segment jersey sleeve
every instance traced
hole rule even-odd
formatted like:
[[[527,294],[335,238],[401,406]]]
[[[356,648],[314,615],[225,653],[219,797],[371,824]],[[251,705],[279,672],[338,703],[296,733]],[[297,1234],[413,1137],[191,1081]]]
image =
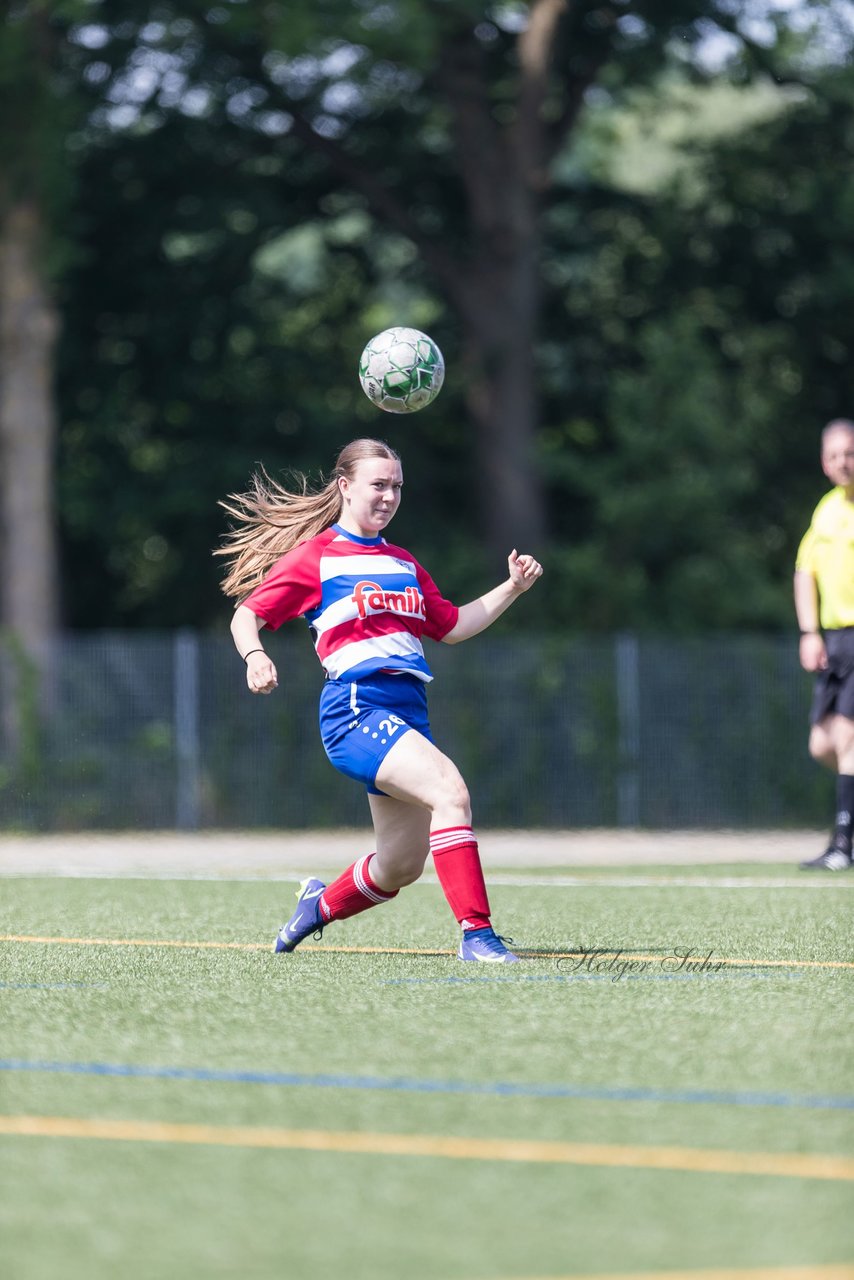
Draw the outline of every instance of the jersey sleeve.
[[[816,574],[817,529],[819,517],[827,501],[827,494],[820,501],[814,510],[810,524],[799,545],[795,562],[795,568],[797,572]]]
[[[241,603],[263,621],[269,629],[275,630],[285,622],[301,616],[318,605],[321,598],[319,562],[322,547],[313,539],[297,546],[276,561],[260,585]]]
[[[811,525],[801,540],[797,553],[795,563],[796,572],[815,574],[815,553],[816,539],[814,526]]]
[[[418,582],[425,603],[426,617],[423,634],[436,641],[441,641],[456,624],[460,609],[444,597],[429,574],[418,562],[414,562]]]

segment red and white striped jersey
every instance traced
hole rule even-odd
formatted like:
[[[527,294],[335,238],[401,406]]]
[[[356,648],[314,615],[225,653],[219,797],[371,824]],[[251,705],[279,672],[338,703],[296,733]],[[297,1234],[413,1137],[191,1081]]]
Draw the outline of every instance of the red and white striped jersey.
[[[320,661],[330,678],[355,680],[381,670],[408,672],[426,682],[433,680],[420,642],[423,634],[438,642],[456,625],[459,609],[440,594],[433,580],[408,551],[386,542],[382,537],[362,538],[334,525],[283,555],[243,603],[273,631],[287,621],[303,615],[309,625]]]

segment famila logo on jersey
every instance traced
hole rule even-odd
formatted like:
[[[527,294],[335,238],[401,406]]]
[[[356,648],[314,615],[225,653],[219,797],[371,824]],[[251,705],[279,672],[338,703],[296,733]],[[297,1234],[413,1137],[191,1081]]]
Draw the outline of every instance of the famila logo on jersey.
[[[359,616],[362,620],[370,613],[389,611],[426,617],[426,609],[424,599],[417,587],[408,587],[402,591],[393,591],[385,590],[377,583],[366,579],[355,584],[352,599],[356,606]]]

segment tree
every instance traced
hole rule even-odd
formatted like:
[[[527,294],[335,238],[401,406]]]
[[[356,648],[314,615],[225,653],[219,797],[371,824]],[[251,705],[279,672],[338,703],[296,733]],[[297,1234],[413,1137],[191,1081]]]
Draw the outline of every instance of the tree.
[[[532,0],[532,4],[487,9],[474,0],[403,0],[375,6],[324,0],[295,14],[292,4],[157,4],[104,0],[96,11],[103,33],[95,57],[112,72],[99,81],[112,109],[110,128],[127,121],[126,143],[195,115],[222,148],[239,136],[238,151],[283,164],[289,184],[315,196],[313,215],[328,220],[344,200],[415,247],[422,276],[450,305],[458,323],[466,405],[475,430],[480,520],[494,559],[518,542],[541,547],[548,527],[537,436],[538,404],[535,350],[541,301],[542,210],[551,197],[554,161],[565,150],[592,89],[618,96],[628,87],[652,82],[674,58],[674,44],[689,52],[701,46],[717,21],[742,49],[741,74],[774,55],[742,33],[729,5],[683,0],[630,6],[621,0]],[[692,74],[711,75],[696,59]]]
[[[684,226],[703,211],[636,197],[592,179],[578,144],[591,103],[620,103],[675,64],[700,84],[719,74],[703,52],[710,35],[730,37],[725,73],[748,82],[758,68],[816,79],[815,68],[799,69],[782,15],[770,37],[751,38],[750,14],[734,18],[731,3],[546,2],[487,10],[472,0],[360,4],[323,0],[311,5],[104,0],[82,6],[52,7],[62,68],[87,105],[87,125],[70,130],[63,155],[73,164],[78,197],[65,220],[75,255],[63,278],[59,384],[63,413],[59,483],[67,587],[65,616],[76,625],[196,622],[215,616],[215,580],[208,553],[221,528],[215,499],[245,479],[248,460],[317,469],[353,431],[402,433],[408,480],[436,513],[427,536],[442,556],[448,591],[468,590],[502,562],[509,542],[583,538],[604,513],[574,472],[632,439],[615,426],[620,400],[608,397],[609,371],[624,367],[643,380],[641,325],[661,318],[680,296],[679,263],[689,258],[698,296],[713,298],[720,274],[692,256]],[[435,409],[409,423],[383,422],[354,389],[356,356],[369,333],[403,317],[435,333],[449,358],[449,378]],[[477,430],[461,431],[456,411],[464,397]],[[541,605],[549,617],[565,621],[561,601]],[[663,251],[651,260],[643,246],[656,238]],[[828,6],[804,0],[801,11],[824,12]],[[726,382],[734,366],[711,359]],[[708,354],[708,331],[696,348]]]
[[[51,219],[57,195],[63,121],[57,108],[55,45],[47,3],[34,2],[6,5],[5,39],[0,58],[0,330],[0,547],[0,618],[34,654],[56,628],[59,618],[54,476],[53,463],[57,423],[53,386],[54,352],[59,323],[48,263],[52,261]]]
[[[820,492],[819,433],[830,417],[850,415],[854,384],[848,353],[854,344],[854,322],[845,301],[854,286],[854,253],[846,229],[854,193],[853,177],[837,159],[850,151],[854,76],[850,66],[827,68],[763,124],[688,150],[689,168],[653,196],[599,189],[580,193],[584,220],[597,249],[574,267],[573,287],[552,294],[550,320],[555,329],[573,327],[584,360],[552,374],[545,412],[544,445],[549,451],[554,488],[565,497],[559,512],[559,600],[577,602],[564,615],[572,622],[582,600],[587,625],[690,629],[791,626],[791,577],[796,545]],[[553,229],[549,275],[578,242],[574,224]]]

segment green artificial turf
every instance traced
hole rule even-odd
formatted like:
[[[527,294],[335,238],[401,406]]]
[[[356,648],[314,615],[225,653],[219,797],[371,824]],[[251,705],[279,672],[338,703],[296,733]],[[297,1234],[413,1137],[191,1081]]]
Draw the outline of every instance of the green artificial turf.
[[[214,1137],[221,1126],[461,1138],[474,1144],[466,1156],[360,1153],[52,1136],[0,1136],[0,1273],[18,1280],[158,1280],[203,1275],[248,1280],[278,1274],[364,1280],[470,1280],[854,1262],[852,1182],[848,1179],[490,1159],[476,1152],[484,1139],[849,1157],[854,1153],[851,1006],[854,964],[850,925],[853,880],[815,880],[756,866],[528,873],[497,877],[491,891],[495,922],[528,956],[518,967],[464,966],[453,959],[457,930],[435,884],[413,886],[388,905],[327,929],[322,942],[285,957],[272,955],[272,936],[292,905],[293,886],[274,882],[25,878],[0,880],[0,934],[69,939],[136,940],[136,946],[4,941],[0,991],[0,1115],[206,1125]]]

